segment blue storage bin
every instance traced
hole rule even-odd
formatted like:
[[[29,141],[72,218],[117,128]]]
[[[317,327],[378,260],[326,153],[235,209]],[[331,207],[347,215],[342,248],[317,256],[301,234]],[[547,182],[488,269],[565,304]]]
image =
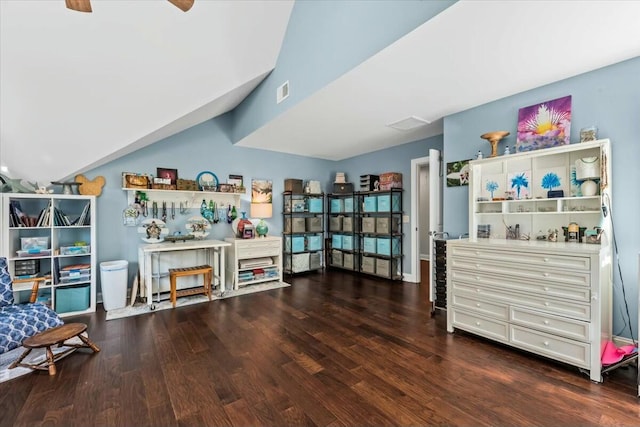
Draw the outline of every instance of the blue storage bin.
[[[341,199],[331,199],[330,208],[330,212],[333,213],[338,213],[343,212],[343,200]]]
[[[321,198],[312,198],[308,199],[308,212],[315,213],[321,213],[323,210],[323,199]]]
[[[378,212],[387,212],[391,211],[395,212],[399,212],[403,209],[400,204],[400,194],[384,194],[378,196],[377,207]]]
[[[304,236],[286,236],[285,243],[285,250],[292,253],[303,252],[305,251],[305,240]]]
[[[317,251],[322,249],[322,236],[318,235],[315,235],[311,236],[307,236],[307,250],[312,251]]]
[[[365,196],[364,199],[364,211],[367,212],[376,212],[377,210],[377,206],[378,200],[377,196]]]
[[[59,287],[55,289],[55,311],[58,313],[63,313],[79,311],[83,311],[89,308],[90,302],[90,285],[80,285],[78,286],[73,286]]]
[[[353,236],[349,235],[343,235],[342,238],[342,249],[347,250],[354,250],[354,240]]]
[[[376,252],[380,255],[385,255],[389,256],[396,255],[400,254],[400,238],[396,237],[390,238],[386,237],[382,238],[380,236],[377,240]]]
[[[342,245],[343,241],[342,237],[344,237],[340,234],[334,234],[332,237],[332,248],[337,249],[342,249]]]
[[[344,212],[354,212],[354,199],[351,197],[344,199]]]
[[[367,253],[376,253],[377,238],[373,237],[364,237],[363,240],[363,251]]]

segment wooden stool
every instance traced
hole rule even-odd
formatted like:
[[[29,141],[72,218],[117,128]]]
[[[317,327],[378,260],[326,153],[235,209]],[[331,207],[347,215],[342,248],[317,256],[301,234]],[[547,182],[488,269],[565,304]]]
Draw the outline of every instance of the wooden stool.
[[[213,268],[208,265],[200,265],[200,266],[177,268],[173,268],[169,269],[170,277],[170,299],[174,308],[176,307],[176,303],[177,297],[200,294],[204,294],[208,296],[209,300],[211,300],[211,283],[213,272]],[[204,276],[204,282],[202,287],[189,288],[178,291],[176,287],[176,281],[178,277],[197,275],[201,274]]]
[[[77,323],[69,323],[54,328],[48,329],[24,340],[23,345],[26,349],[20,357],[9,366],[10,369],[20,366],[33,369],[48,370],[50,375],[56,375],[55,361],[67,354],[72,352],[80,348],[91,348],[94,353],[101,351],[95,344],[82,334],[87,328],[87,324]],[[28,363],[21,363],[24,358],[35,348],[42,348],[46,348],[46,359],[40,362],[32,364]],[[70,348],[54,355],[51,347],[57,344],[60,347],[64,346]],[[78,337],[83,344],[67,343],[64,342],[74,337]]]

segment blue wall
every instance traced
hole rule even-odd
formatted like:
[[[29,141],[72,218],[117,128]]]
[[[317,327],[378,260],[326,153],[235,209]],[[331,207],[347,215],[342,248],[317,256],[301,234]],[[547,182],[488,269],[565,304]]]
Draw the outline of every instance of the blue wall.
[[[403,173],[405,191],[403,208],[406,213],[410,213],[410,159],[427,156],[429,148],[442,149],[442,135],[414,142],[337,162],[234,146],[229,140],[224,130],[225,117],[206,122],[145,148],[85,173],[90,178],[101,175],[107,179],[101,195],[97,200],[97,244],[98,262],[122,259],[129,261],[131,281],[137,269],[137,248],[142,243],[135,227],[123,226],[122,212],[128,205],[127,194],[121,186],[123,172],[156,174],[156,167],[176,168],[180,179],[195,179],[200,171],[213,171],[223,183],[230,173],[243,175],[245,186],[249,186],[252,178],[273,180],[273,218],[267,220],[270,234],[282,234],[282,194],[286,177],[320,181],[325,192],[331,192],[336,172],[346,172],[348,181],[358,186],[360,175],[393,171]],[[188,215],[176,214],[176,219],[166,221],[171,233],[178,231],[184,232],[186,220],[190,217],[199,214],[199,205],[195,205]],[[213,225],[209,238],[222,239],[232,236],[231,227],[221,222]],[[405,274],[410,274],[410,240],[405,238],[404,249]],[[241,197],[241,209],[249,213],[250,192]]]
[[[612,216],[619,257],[635,338],[637,338],[638,285],[637,280],[640,228],[638,217],[640,210],[640,200],[637,187],[640,182],[640,147],[638,139],[640,132],[640,57],[620,63],[474,108],[445,118],[444,123],[444,162],[473,158],[479,149],[487,155],[490,151],[489,144],[479,136],[487,131],[508,130],[512,134],[500,142],[499,153],[503,152],[505,144],[514,147],[519,108],[568,95],[572,96],[571,143],[579,141],[579,128],[595,125],[599,127],[598,138],[610,138],[612,146]],[[443,193],[444,209],[444,230],[454,235],[468,232],[468,187],[444,187]],[[620,276],[614,267],[614,334],[630,337],[628,327],[623,316],[624,306]]]
[[[232,113],[234,122],[232,133],[233,143],[238,141],[364,61],[455,3],[451,0],[426,1],[420,0],[387,0],[365,1],[342,0],[338,1],[297,1],[294,5],[275,69],[256,90],[251,93]],[[290,84],[290,97],[281,103],[276,105],[276,88],[288,80]]]
[[[122,213],[127,206],[127,192],[122,190],[122,172],[156,174],[156,167],[178,168],[178,178],[195,179],[200,171],[213,171],[221,182],[225,182],[229,174],[243,175],[245,186],[250,187],[252,179],[269,179],[273,181],[273,219],[267,220],[270,234],[280,234],[282,230],[282,196],[285,178],[301,178],[318,180],[325,184],[331,180],[329,171],[332,162],[305,157],[234,146],[223,129],[225,122],[224,118],[208,121],[86,173],[88,177],[103,175],[107,180],[101,196],[97,198],[97,244],[98,262],[120,259],[129,260],[131,277],[137,269],[137,247],[142,243],[135,227],[124,227]],[[199,204],[187,215],[177,214],[175,221],[169,220],[167,224],[171,232],[185,230],[186,219],[194,215],[199,215]],[[210,238],[221,239],[232,236],[231,226],[219,223],[212,226]],[[249,191],[241,197],[241,209],[249,213],[250,195]]]

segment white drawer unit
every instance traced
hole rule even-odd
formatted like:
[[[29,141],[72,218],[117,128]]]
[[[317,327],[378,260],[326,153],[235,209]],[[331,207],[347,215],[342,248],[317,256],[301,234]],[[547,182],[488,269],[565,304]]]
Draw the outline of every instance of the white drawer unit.
[[[449,333],[459,329],[517,347],[521,349],[587,370],[592,381],[602,382],[601,350],[611,335],[611,260],[608,249],[600,245],[558,242],[552,247],[548,242],[524,241],[507,242],[495,239],[447,240],[447,251],[450,255],[447,264],[447,326]]]
[[[237,289],[241,286],[273,281],[282,281],[283,268],[282,267],[282,238],[278,236],[267,236],[258,238],[248,239],[226,238],[225,241],[232,244],[226,248],[226,276],[228,289]]]

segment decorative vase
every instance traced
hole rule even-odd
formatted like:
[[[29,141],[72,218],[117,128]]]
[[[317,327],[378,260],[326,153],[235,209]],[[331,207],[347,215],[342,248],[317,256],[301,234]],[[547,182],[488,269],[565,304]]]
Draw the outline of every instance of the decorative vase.
[[[260,237],[266,237],[268,231],[268,227],[266,223],[262,218],[256,226],[256,234]]]
[[[583,196],[594,196],[596,195],[598,190],[598,186],[596,182],[590,179],[583,181],[581,185],[580,186],[581,192]]]
[[[242,216],[241,218],[237,220],[237,224],[235,224],[234,230],[236,230],[236,233],[237,237],[242,238],[244,235],[244,231],[245,227],[247,224],[252,225],[251,221],[250,220],[246,218],[246,212],[241,212]],[[234,223],[236,222],[234,219]]]
[[[490,157],[496,157],[498,154],[497,149],[499,141],[506,136],[510,135],[510,132],[506,131],[495,131],[493,132],[486,133],[480,136],[482,137],[480,138],[488,140],[491,145],[492,151]]]

